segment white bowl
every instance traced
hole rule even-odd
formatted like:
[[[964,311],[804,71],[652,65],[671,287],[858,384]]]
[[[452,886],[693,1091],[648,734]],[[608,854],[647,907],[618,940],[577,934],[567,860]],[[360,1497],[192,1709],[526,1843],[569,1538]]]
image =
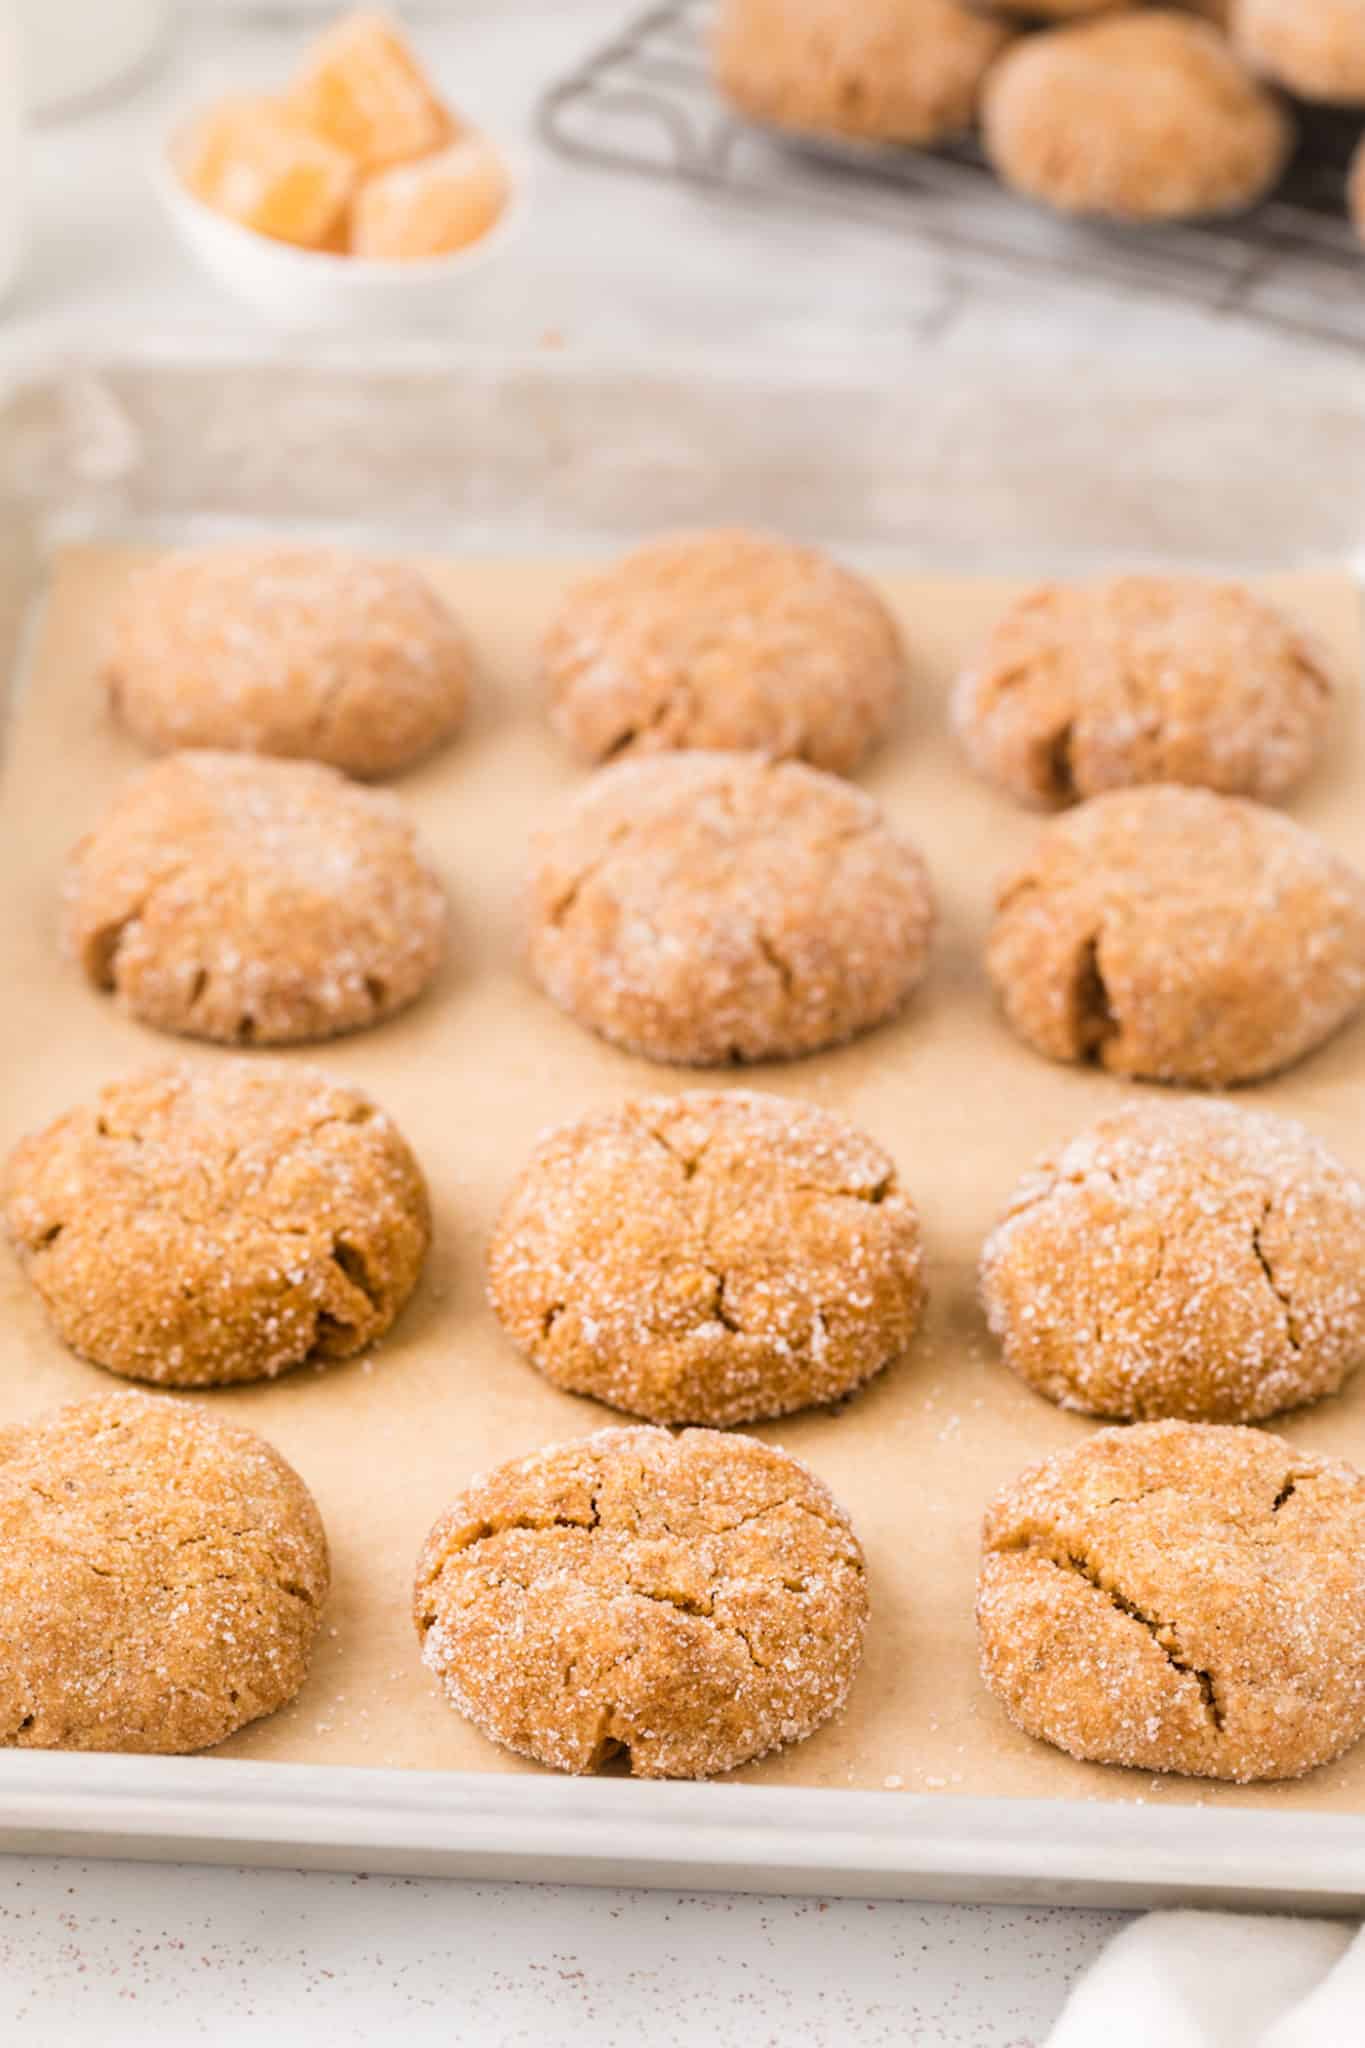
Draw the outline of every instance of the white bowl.
[[[495,143],[508,173],[509,191],[502,213],[486,233],[465,248],[440,257],[413,261],[379,261],[303,249],[259,234],[208,207],[185,184],[177,164],[192,115],[173,126],[152,160],[153,183],[164,211],[189,254],[217,283],[281,327],[326,329],[336,332],[393,333],[448,324],[473,278],[508,248],[524,225],[529,199],[529,173],[523,158]]]

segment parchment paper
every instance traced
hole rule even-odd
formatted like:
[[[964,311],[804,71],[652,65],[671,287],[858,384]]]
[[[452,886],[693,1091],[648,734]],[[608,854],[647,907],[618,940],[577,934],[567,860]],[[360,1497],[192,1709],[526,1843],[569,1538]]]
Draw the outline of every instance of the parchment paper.
[[[491,1745],[443,1703],[420,1665],[408,1607],[412,1565],[428,1525],[475,1471],[618,1417],[548,1387],[503,1336],[483,1297],[482,1251],[503,1192],[543,1127],[637,1092],[709,1085],[717,1078],[648,1065],[607,1047],[559,1014],[522,974],[518,903],[529,830],[578,775],[539,718],[532,657],[548,612],[574,564],[476,562],[428,565],[471,625],[481,666],[472,726],[450,750],[397,785],[433,848],[453,904],[453,956],[438,985],[412,1012],[374,1031],[295,1053],[369,1089],[391,1110],[418,1150],[432,1186],[437,1241],[423,1286],[392,1336],[370,1358],[260,1386],[188,1397],[267,1434],[297,1466],[317,1495],[333,1545],[335,1589],[313,1675],[298,1703],[214,1753],[276,1760],[497,1771],[530,1769]],[[1013,590],[1007,583],[890,577],[885,585],[903,620],[915,674],[912,706],[863,779],[932,862],[943,919],[928,982],[900,1021],[828,1056],[720,1076],[720,1085],[762,1086],[819,1102],[850,1116],[889,1147],[923,1215],[933,1305],[913,1351],[839,1411],[808,1414],[762,1430],[814,1466],[849,1508],[868,1553],[874,1613],[865,1662],[844,1715],[810,1740],[741,1774],[757,1782],[1084,1799],[1194,1801],[1274,1809],[1365,1811],[1365,1749],[1297,1784],[1243,1790],[1078,1764],[1012,1730],[977,1679],[972,1607],[980,1508],[1016,1469],[1094,1428],[1026,1391],[999,1363],[975,1300],[975,1254],[1018,1175],[1036,1155],[1124,1097],[1112,1078],[1046,1063],[1014,1040],[994,1013],[979,961],[994,875],[1028,845],[1040,823],[970,777],[945,730],[944,695],[957,664]],[[102,621],[133,550],[85,545],[61,554],[8,740],[0,810],[0,1147],[114,1077],[168,1056],[213,1063],[224,1052],[158,1036],[122,1018],[56,952],[57,895],[67,850],[141,755],[109,724],[94,677]],[[1365,750],[1359,710],[1360,624],[1352,581],[1335,573],[1272,582],[1331,645],[1342,682],[1337,727],[1323,768],[1292,808],[1365,867]],[[0,1421],[121,1384],[64,1351],[6,1247],[0,1250]],[[1365,1171],[1365,1020],[1282,1079],[1240,1097],[1293,1112]],[[1293,1440],[1365,1463],[1365,1371],[1350,1391],[1282,1425]]]

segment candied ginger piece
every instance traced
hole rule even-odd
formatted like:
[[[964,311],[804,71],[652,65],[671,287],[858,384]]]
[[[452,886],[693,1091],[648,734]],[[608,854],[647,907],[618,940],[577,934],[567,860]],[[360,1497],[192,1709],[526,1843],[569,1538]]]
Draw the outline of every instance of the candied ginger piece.
[[[314,45],[287,95],[286,103],[293,118],[371,171],[439,150],[456,133],[456,124],[438,98],[397,25],[382,13],[356,12],[334,23]]]
[[[356,179],[355,165],[342,151],[289,121],[275,100],[238,98],[222,102],[201,116],[188,138],[181,166],[186,184],[207,206],[266,236],[309,248],[344,247],[346,211]]]
[[[389,170],[364,181],[355,197],[351,221],[351,250],[358,257],[383,260],[418,260],[453,252],[478,240],[492,227],[504,209],[508,193],[508,173],[498,153],[483,137],[467,135],[436,155]]]

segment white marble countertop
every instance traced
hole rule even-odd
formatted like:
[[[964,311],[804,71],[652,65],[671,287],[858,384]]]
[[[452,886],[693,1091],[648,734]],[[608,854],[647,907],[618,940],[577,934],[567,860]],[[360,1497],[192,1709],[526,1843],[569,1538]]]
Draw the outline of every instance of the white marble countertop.
[[[0,1860],[0,2038],[39,2042],[264,2041],[370,2042],[392,2029],[408,2043],[681,2043],[1000,2048],[1027,2048],[1043,2039],[1073,1977],[1121,1920],[1112,1914],[634,1893],[12,1859]],[[1303,355],[1251,328],[1141,301],[984,284],[884,233],[725,208],[669,186],[611,178],[541,159],[532,218],[523,248],[470,297],[451,341],[492,347],[743,352],[783,359],[820,352],[913,377],[917,350],[962,346],[1045,360],[1087,342],[1097,354],[1160,351],[1267,377],[1300,367]],[[151,202],[144,161],[172,109],[205,94],[279,76],[300,33],[290,23],[240,14],[186,20],[162,68],[117,107],[35,135],[30,153],[33,248],[20,291],[0,315],[0,365],[146,347],[171,353],[217,344],[274,346],[250,315],[193,272]],[[421,23],[426,46],[455,97],[500,136],[527,136],[537,87],[619,19],[629,0],[511,0],[450,6]],[[317,338],[312,348],[347,347],[344,337]]]

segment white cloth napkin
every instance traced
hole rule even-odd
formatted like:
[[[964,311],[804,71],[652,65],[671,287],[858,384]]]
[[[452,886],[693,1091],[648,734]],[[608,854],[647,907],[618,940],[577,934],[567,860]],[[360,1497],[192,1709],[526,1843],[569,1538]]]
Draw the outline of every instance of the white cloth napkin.
[[[1151,1912],[1118,1935],[1076,1985],[1046,2048],[1365,2048],[1365,1932],[1348,1923],[1194,1911]]]

